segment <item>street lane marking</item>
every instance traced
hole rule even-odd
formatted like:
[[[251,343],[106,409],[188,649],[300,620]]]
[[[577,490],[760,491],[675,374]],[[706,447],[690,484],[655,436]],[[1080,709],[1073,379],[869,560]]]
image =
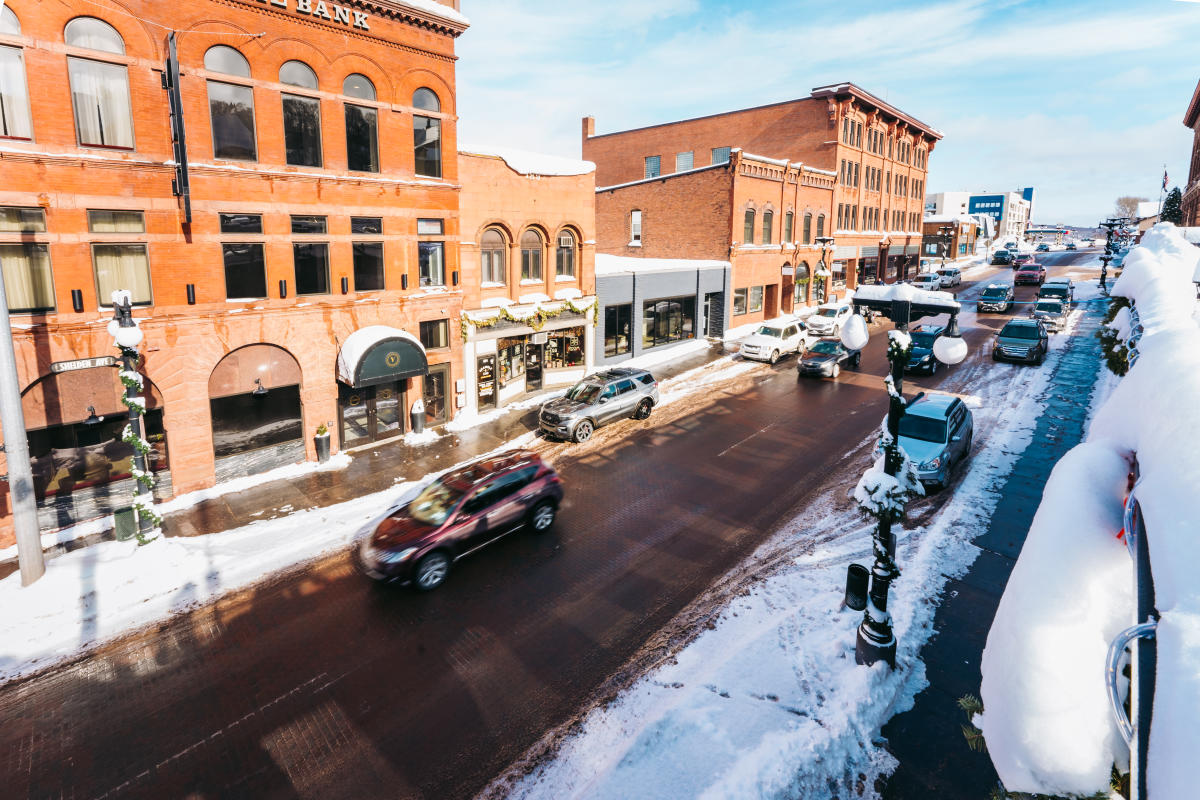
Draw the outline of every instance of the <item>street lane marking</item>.
[[[778,423],[771,423],[765,427],[725,449],[725,450],[718,454],[718,457],[722,457],[728,452],[755,437],[765,432],[776,425]]]

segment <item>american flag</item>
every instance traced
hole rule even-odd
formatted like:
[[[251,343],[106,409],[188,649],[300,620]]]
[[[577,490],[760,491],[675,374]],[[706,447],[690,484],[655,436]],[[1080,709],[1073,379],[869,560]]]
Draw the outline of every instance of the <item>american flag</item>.
[[[1166,169],[1164,166],[1164,172],[1162,186],[1162,191],[1166,191],[1168,184],[1168,174]]]

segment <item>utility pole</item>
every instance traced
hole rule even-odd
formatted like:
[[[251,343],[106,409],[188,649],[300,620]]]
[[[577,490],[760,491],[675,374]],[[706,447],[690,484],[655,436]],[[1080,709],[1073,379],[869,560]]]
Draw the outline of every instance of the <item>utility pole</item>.
[[[0,345],[0,422],[4,435],[3,448],[6,456],[9,486],[22,586],[29,586],[45,573],[45,564],[41,545],[34,486],[21,400],[18,375],[5,289],[0,274],[0,324],[4,341]]]

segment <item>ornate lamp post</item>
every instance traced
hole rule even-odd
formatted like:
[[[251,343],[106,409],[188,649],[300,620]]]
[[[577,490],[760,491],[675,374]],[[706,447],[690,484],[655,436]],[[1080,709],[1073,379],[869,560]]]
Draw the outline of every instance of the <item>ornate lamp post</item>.
[[[813,278],[819,278],[819,282],[815,282],[815,300],[818,305],[824,301],[825,297],[825,272],[829,271],[829,262],[830,254],[833,248],[834,237],[830,236],[818,236],[815,240],[821,249],[821,259],[818,264],[817,274]]]
[[[909,322],[926,316],[950,313],[950,321],[946,333],[934,343],[934,357],[949,365],[960,363],[968,352],[958,328],[957,317],[961,307],[954,299],[900,285],[862,287],[854,296],[856,312],[841,333],[842,342],[848,349],[861,350],[867,342],[867,327],[861,316],[864,310],[882,314],[895,322],[895,329],[889,332],[888,358],[891,373],[884,379],[890,399],[885,432],[881,440],[883,455],[861,479],[854,493],[861,507],[878,521],[873,538],[874,564],[869,574],[859,565],[852,565],[847,588],[847,605],[865,612],[857,634],[856,663],[869,666],[882,660],[895,667],[896,643],[887,606],[890,583],[901,575],[895,562],[896,540],[891,526],[902,519],[907,500],[924,492],[914,467],[898,444],[899,428],[907,403],[902,394],[904,369],[911,351],[911,340],[907,332]],[[856,571],[869,581],[865,597],[852,586]]]
[[[122,440],[133,446],[133,474],[137,482],[133,504],[139,543],[144,544],[154,539],[161,520],[152,508],[155,480],[148,468],[147,458],[151,447],[144,438],[141,418],[145,408],[145,401],[140,395],[143,385],[143,378],[137,370],[140,358],[137,348],[144,336],[132,314],[131,294],[126,290],[113,291],[112,300],[114,316],[107,326],[108,333],[112,336],[121,356],[122,363],[120,378],[125,389],[121,399],[129,410],[129,422],[122,434]]]
[[[939,232],[941,239],[942,250],[941,265],[944,269],[952,238],[952,234],[954,230],[954,226],[948,225],[939,226]]]

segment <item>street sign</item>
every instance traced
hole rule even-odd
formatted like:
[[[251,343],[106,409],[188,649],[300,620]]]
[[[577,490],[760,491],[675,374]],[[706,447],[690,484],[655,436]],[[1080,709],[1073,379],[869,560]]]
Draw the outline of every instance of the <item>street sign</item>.
[[[70,371],[100,367],[114,366],[116,363],[115,357],[111,356],[104,356],[57,362],[52,362],[50,366],[52,373],[60,373]]]

